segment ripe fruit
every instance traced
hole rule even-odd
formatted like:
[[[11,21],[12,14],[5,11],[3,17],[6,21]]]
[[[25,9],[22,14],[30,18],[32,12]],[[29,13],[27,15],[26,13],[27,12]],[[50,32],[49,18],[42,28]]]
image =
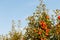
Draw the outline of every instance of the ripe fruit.
[[[46,29],[46,33],[49,33],[50,29]]]
[[[46,26],[47,28],[46,22],[42,21],[39,22],[39,23],[42,27],[44,30]]]
[[[58,16],[59,21],[60,20],[60,16]]]
[[[47,33],[44,35],[48,36],[50,34]]]
[[[43,32],[38,32],[39,35],[43,34],[41,33]]]
[[[46,19],[49,19],[49,16],[46,16]]]

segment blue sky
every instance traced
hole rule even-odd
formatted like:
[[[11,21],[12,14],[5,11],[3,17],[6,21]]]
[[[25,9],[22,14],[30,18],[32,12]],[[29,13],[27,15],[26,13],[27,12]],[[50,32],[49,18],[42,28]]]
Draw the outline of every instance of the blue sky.
[[[0,34],[4,34],[8,33],[11,29],[11,23],[13,18],[16,22],[19,20],[21,20],[21,27],[25,27],[27,25],[26,20],[25,20],[28,16],[33,14],[34,11],[35,13],[36,8],[39,3],[39,1],[37,0],[0,0]],[[60,9],[60,0],[43,0],[46,2],[43,2],[47,5],[46,6],[49,10]]]

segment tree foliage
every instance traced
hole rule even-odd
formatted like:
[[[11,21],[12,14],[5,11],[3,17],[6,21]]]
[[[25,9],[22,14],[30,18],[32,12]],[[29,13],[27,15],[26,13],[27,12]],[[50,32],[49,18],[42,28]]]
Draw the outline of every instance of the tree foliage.
[[[28,23],[28,27],[27,25],[25,36],[24,34],[25,40],[60,40],[60,16],[58,15],[60,11],[60,10],[56,9],[58,10],[54,10],[55,16],[56,14],[57,20],[56,18],[57,21],[53,21],[55,20],[52,14],[51,18],[48,11],[49,10],[47,10],[45,5],[42,0],[39,1],[41,1],[39,5],[38,7],[37,5],[37,9],[36,12],[33,13],[33,15],[28,17],[27,19],[29,22]],[[54,23],[56,22],[56,24]]]

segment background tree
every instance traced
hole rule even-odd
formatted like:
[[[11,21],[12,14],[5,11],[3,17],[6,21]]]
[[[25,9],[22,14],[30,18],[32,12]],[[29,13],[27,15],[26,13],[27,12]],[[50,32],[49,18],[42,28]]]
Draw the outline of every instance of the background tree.
[[[14,20],[12,20],[12,30],[9,35],[10,35],[10,40],[21,40],[22,33],[20,29],[19,31],[20,25],[20,20],[18,20],[18,29],[16,31],[15,27],[16,27]]]
[[[20,20],[18,20],[18,24],[17,27],[14,20],[12,20],[12,28],[10,32],[6,35],[4,36],[5,35],[0,35],[2,36],[2,40],[22,40],[22,33],[20,29]]]

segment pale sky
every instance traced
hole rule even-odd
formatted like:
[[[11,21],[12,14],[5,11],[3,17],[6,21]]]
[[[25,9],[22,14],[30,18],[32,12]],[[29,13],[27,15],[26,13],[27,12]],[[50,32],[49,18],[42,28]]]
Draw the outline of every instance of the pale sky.
[[[19,20],[21,20],[21,26],[22,28],[26,26],[27,25],[26,20],[25,20],[28,16],[33,14],[33,11],[34,13],[38,4],[39,6],[39,1],[37,0],[0,0],[0,34],[4,34],[8,33],[11,29],[11,23],[13,18],[16,22]],[[44,0],[44,2],[46,5],[46,6],[49,10],[60,9],[60,0]],[[51,13],[52,15],[52,12]]]

